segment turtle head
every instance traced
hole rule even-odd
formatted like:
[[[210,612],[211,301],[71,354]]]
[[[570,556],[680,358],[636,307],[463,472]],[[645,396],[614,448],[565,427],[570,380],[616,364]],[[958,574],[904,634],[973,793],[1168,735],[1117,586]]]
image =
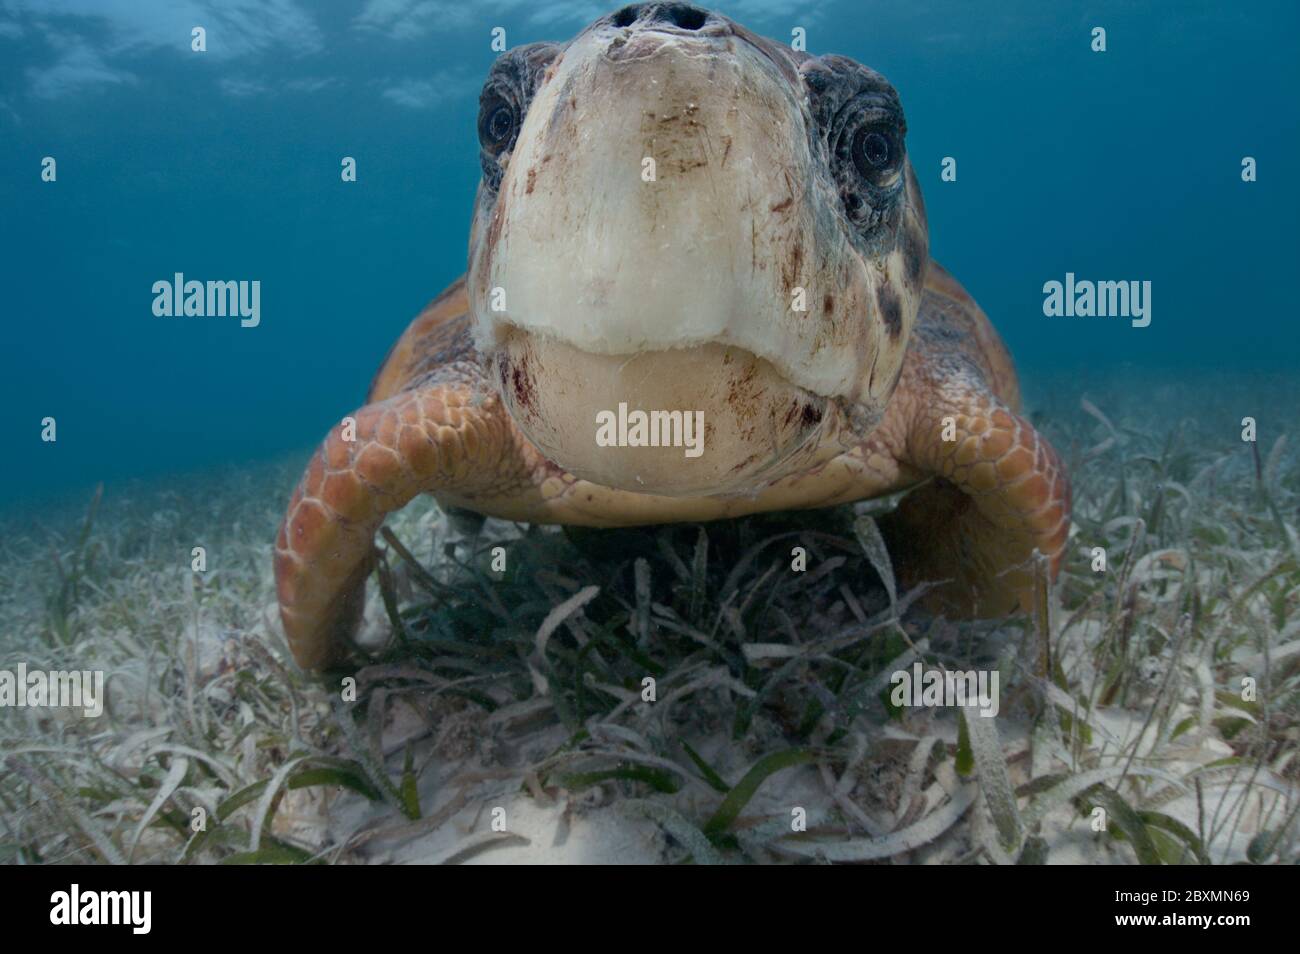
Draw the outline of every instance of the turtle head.
[[[471,237],[469,291],[476,338],[515,422],[547,456],[574,474],[614,488],[661,494],[745,493],[839,452],[846,435],[864,436],[878,423],[898,379],[924,282],[928,241],[923,201],[905,152],[905,121],[897,92],[880,74],[842,56],[812,57],[760,38],[724,17],[680,2],[631,5],[594,22],[567,45],[531,44],[501,55],[481,92],[478,127],[482,173]]]

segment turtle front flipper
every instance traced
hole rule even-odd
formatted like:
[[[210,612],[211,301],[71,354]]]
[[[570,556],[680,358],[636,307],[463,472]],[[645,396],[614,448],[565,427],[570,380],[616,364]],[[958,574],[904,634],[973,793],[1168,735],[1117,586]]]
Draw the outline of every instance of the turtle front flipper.
[[[313,458],[292,497],[277,538],[274,566],[282,621],[292,654],[303,668],[320,670],[340,661],[364,609],[365,581],[374,563],[373,537],[387,514],[404,506],[419,493],[440,491],[455,495],[472,495],[523,477],[509,422],[496,396],[474,398],[471,387],[443,385],[406,390],[363,408],[333,427]]]
[[[925,599],[930,608],[957,616],[986,618],[1032,607],[1035,550],[1047,557],[1053,579],[1059,569],[1070,527],[1071,483],[1054,449],[1034,427],[991,393],[975,374],[955,373],[946,380],[931,380],[910,410],[904,453],[907,463],[932,480],[904,498],[897,509],[881,523],[905,585],[933,581],[939,584]]]

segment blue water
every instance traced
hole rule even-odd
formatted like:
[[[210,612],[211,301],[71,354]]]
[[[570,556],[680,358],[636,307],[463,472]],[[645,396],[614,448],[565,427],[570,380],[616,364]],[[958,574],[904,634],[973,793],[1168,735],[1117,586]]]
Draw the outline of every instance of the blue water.
[[[412,315],[465,268],[467,227],[478,170],[475,125],[478,87],[492,60],[490,29],[503,26],[509,44],[567,38],[608,8],[579,2],[446,4],[400,0],[327,4],[293,0],[0,0],[0,274],[4,341],[0,387],[5,455],[0,492],[20,505],[135,476],[157,476],[306,449],[363,398],[372,373]],[[756,31],[788,43],[793,26],[805,27],[809,52],[846,54],[882,71],[899,88],[911,127],[907,145],[927,197],[933,253],[966,284],[999,326],[1028,380],[1086,380],[1113,367],[1231,371],[1244,377],[1297,367],[1296,304],[1300,68],[1296,56],[1300,4],[1284,2],[974,2],[967,0],[825,3],[741,0],[717,6]],[[1152,281],[1152,324],[1137,330],[1121,319],[1047,319],[1041,287],[1069,270],[1081,278]],[[260,280],[261,324],[244,330],[235,319],[155,318],[151,286],[177,272],[192,278]],[[358,182],[340,182],[341,157],[357,158]],[[194,25],[207,27],[207,53],[189,49]],[[1258,159],[1258,182],[1241,181],[1242,157]],[[939,181],[944,156],[957,158],[957,182]],[[57,419],[57,443],[41,442],[41,420]],[[44,156],[57,160],[57,182],[40,181]],[[1107,30],[1107,52],[1089,49],[1096,25]]]

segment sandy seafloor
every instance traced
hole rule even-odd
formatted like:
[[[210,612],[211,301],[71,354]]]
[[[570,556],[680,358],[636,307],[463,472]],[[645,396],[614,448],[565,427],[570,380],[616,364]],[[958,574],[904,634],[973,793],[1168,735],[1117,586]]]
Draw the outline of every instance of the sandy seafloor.
[[[309,679],[287,657],[275,609],[270,554],[282,507],[310,450],[258,465],[109,486],[83,539],[92,485],[58,505],[0,510],[0,669],[103,669],[108,675],[108,709],[94,720],[64,710],[0,709],[0,859],[11,863],[108,861],[553,862],[774,861],[1168,863],[1299,861],[1300,569],[1295,553],[1300,471],[1284,436],[1300,410],[1300,388],[1288,377],[1209,372],[1172,377],[1135,369],[1028,380],[1028,412],[1058,446],[1075,480],[1075,532],[1047,620],[955,625],[906,608],[899,619],[854,534],[800,516],[774,532],[810,531],[808,573],[789,574],[786,543],[764,546],[765,523],[578,537],[498,523],[454,525],[425,500],[390,519],[389,528],[420,563],[413,568],[385,543],[406,644],[356,671]],[[962,733],[954,709],[888,710],[879,696],[891,673],[917,657],[1000,670],[1003,711]],[[373,582],[362,640],[388,646],[395,628]],[[1026,664],[1046,624],[1060,673],[1050,684]],[[500,582],[487,573],[489,547],[506,544],[515,568]],[[1259,464],[1240,434],[1245,416],[1257,419]],[[656,702],[641,701],[644,672],[657,677]],[[191,571],[191,547],[206,547],[208,570]],[[1107,572],[1092,572],[1092,547],[1107,548]],[[345,675],[356,677],[358,700],[341,699]],[[1255,679],[1257,696],[1242,700],[1242,678]],[[807,831],[791,830],[802,809]]]

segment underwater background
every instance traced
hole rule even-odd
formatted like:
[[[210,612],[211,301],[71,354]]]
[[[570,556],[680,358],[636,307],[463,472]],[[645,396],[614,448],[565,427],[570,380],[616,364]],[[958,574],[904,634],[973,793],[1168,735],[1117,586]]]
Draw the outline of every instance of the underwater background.
[[[300,671],[287,650],[272,571],[273,540],[291,490],[325,430],[359,406],[386,352],[423,306],[463,272],[479,163],[475,115],[497,28],[509,46],[569,38],[613,6],[531,0],[0,0],[0,437],[0,864],[284,862],[843,862],[1295,865],[1300,854],[1300,457],[1288,436],[1300,414],[1295,300],[1300,5],[1291,0],[1244,3],[918,0],[736,0],[716,8],[780,43],[801,30],[810,54],[843,53],[881,71],[900,91],[909,127],[907,146],[927,203],[932,254],[974,294],[1013,352],[1031,422],[1057,449],[1074,485],[1071,532],[1057,580],[1034,579],[1034,612],[974,622],[932,615],[900,587],[878,525],[896,499],[701,524],[599,531],[474,521],[421,498],[387,518],[348,668],[323,674]],[[893,703],[884,687],[922,663],[1000,676],[997,720],[954,707]],[[155,316],[153,286],[179,273],[191,280],[259,282],[260,320]],[[1077,280],[1150,283],[1149,318],[1046,316],[1044,285]],[[7,701],[19,670],[103,674],[102,712]]]
[[[119,0],[0,0],[0,208],[3,212],[4,364],[0,385],[6,465],[0,470],[0,508],[28,517],[34,505],[87,496],[97,482],[160,478],[308,450],[339,417],[357,407],[388,348],[423,305],[464,270],[471,201],[479,175],[475,126],[478,90],[493,57],[491,29],[504,27],[507,45],[568,38],[610,7],[582,2],[226,2]],[[1300,130],[1295,45],[1300,9],[1294,2],[1023,2],[739,0],[716,8],[778,42],[803,27],[811,54],[843,53],[883,72],[900,90],[909,125],[907,146],[927,200],[933,253],[974,295],[1011,346],[1029,401],[1060,385],[1102,396],[1118,382],[1132,382],[1115,400],[1142,403],[1144,382],[1212,371],[1247,387],[1254,376],[1290,373],[1300,358],[1293,294],[1300,198],[1294,168]],[[177,272],[198,280],[260,280],[261,324],[243,329],[236,318],[156,318],[151,286]],[[1042,285],[1070,272],[1081,279],[1152,282],[1152,323],[1142,329],[1121,318],[1046,318]],[[1225,406],[1208,387],[1201,412],[1226,431],[1260,408]],[[356,158],[357,182],[340,181],[341,157]],[[191,51],[192,27],[206,28],[207,52]],[[943,158],[956,158],[957,181],[940,181]],[[57,443],[40,440],[45,417],[57,420]],[[1257,160],[1257,182],[1242,181],[1243,157]],[[57,160],[57,181],[42,182],[42,159]],[[1106,29],[1106,52],[1093,52],[1093,28]]]

